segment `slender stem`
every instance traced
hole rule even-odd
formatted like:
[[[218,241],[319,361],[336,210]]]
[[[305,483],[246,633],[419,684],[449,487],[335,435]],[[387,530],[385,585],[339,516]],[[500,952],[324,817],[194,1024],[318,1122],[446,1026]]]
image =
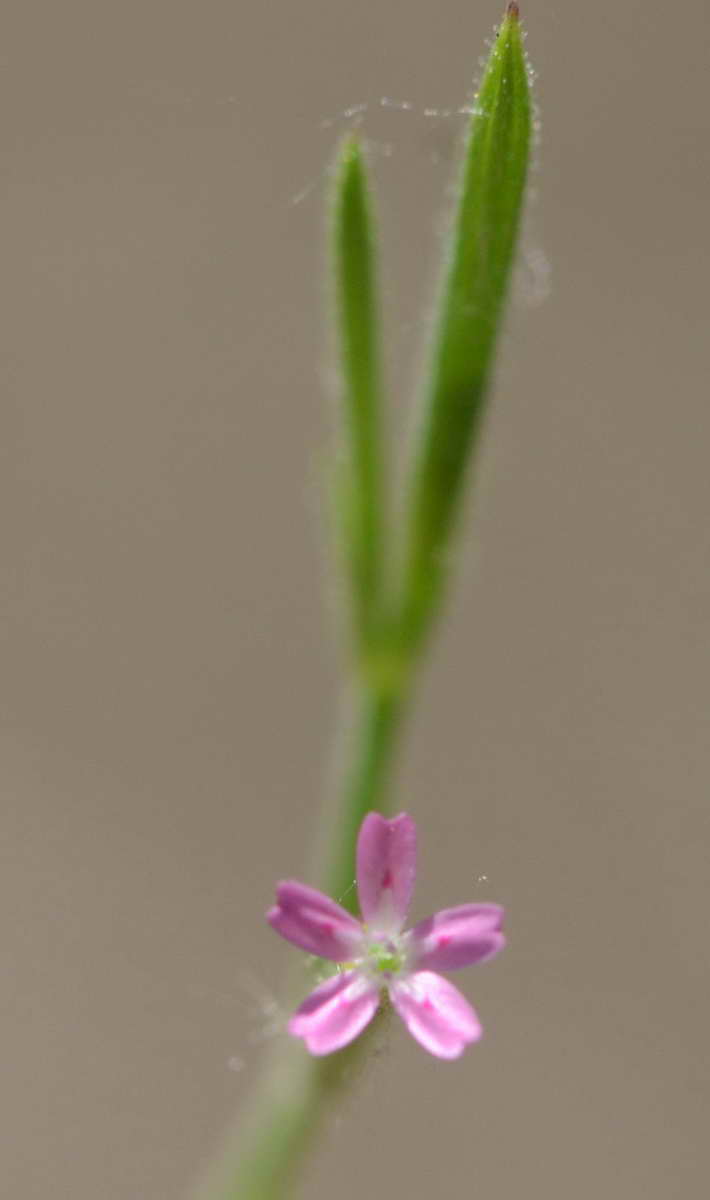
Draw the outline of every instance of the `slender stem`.
[[[366,1052],[380,1025],[376,1021],[370,1030],[341,1052],[323,1059],[311,1058],[301,1044],[280,1038],[266,1066],[253,1106],[230,1136],[220,1160],[195,1193],[195,1200],[280,1200],[293,1194],[295,1176],[324,1116],[345,1083],[352,1082],[354,1065]],[[404,706],[403,695],[362,685],[355,704],[355,720],[346,726],[346,748],[351,751],[335,819],[331,818],[320,875],[330,895],[343,896],[343,906],[356,907],[353,884],[353,848],[362,816],[372,808],[387,809],[385,794]],[[287,986],[286,1003],[296,1003],[312,985],[301,973]]]
[[[393,753],[405,706],[401,692],[363,687],[355,701],[353,717],[345,723],[345,744],[340,748],[346,763],[341,802],[333,812],[333,805],[327,807],[322,826],[324,839],[317,862],[325,865],[319,872],[324,891],[339,900],[343,907],[357,912],[357,897],[353,885],[355,867],[353,853],[359,827],[365,814],[372,809],[388,810],[387,787],[393,762]]]
[[[334,1103],[345,1085],[352,1084],[359,1063],[367,1054],[391,1013],[385,1009],[379,1012],[361,1037],[337,1054],[321,1059],[311,1058],[297,1043],[280,1045],[268,1066],[256,1103],[241,1126],[235,1130],[222,1158],[196,1195],[196,1200],[288,1200],[294,1195],[300,1169],[324,1119],[334,1114]]]

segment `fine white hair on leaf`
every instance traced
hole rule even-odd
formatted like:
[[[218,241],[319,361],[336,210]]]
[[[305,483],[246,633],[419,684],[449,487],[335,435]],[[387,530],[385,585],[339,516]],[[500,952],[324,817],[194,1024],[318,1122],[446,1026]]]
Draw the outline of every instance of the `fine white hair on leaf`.
[[[291,197],[290,204],[294,206],[299,204],[309,197],[316,187],[316,181],[314,180],[304,186]]]
[[[383,115],[409,113],[420,138],[429,139],[429,158],[436,164],[450,157],[452,146],[439,144],[432,145],[430,141],[430,128],[440,122],[442,128],[454,129],[459,126],[461,119],[481,115],[482,111],[477,103],[477,93],[474,88],[471,101],[459,106],[420,105],[410,100],[400,99],[385,95],[371,101],[359,101],[348,105],[334,114],[321,118],[320,125],[321,130],[331,130],[338,125],[344,125],[356,129],[363,128],[365,114],[370,113],[375,123],[379,112]],[[392,159],[401,147],[396,137],[392,139],[370,135],[364,138],[365,148],[373,159]],[[324,180],[329,176],[329,168],[326,164],[318,175],[292,193],[288,201],[289,206],[295,208],[303,205],[319,192]],[[481,60],[481,67],[485,66],[486,58]]]
[[[394,151],[394,147],[392,143],[368,138],[366,143],[367,149],[373,157],[380,156],[378,157],[387,158],[391,157]]]
[[[247,1036],[249,1044],[256,1044],[275,1036],[285,1028],[287,1017],[275,995],[251,969],[243,967],[239,973],[238,980],[241,991],[246,994],[250,1002],[247,1012],[252,1026]]]
[[[527,244],[523,240],[517,265],[514,272],[513,285],[514,299],[525,306],[531,308],[538,307],[549,298],[551,287],[551,267],[548,257],[539,245]]]
[[[353,879],[351,883],[338,899],[338,903],[342,904],[343,900],[349,895],[356,886],[357,880]]]
[[[321,128],[331,128],[339,122],[351,120],[355,117],[360,117],[368,110],[369,104],[366,100],[350,105],[332,116],[326,117],[321,120]]]
[[[395,100],[386,96],[380,97],[380,107],[385,108],[394,109],[400,111],[411,111],[414,107],[412,102],[407,101]]]

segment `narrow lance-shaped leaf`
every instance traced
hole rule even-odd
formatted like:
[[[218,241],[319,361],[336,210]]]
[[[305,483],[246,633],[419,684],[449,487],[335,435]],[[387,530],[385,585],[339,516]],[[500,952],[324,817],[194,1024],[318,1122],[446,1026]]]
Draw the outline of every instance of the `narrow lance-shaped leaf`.
[[[359,141],[351,134],[342,145],[336,171],[332,229],[338,332],[344,405],[343,418],[343,447],[339,481],[340,525],[349,579],[356,640],[364,653],[372,644],[378,616],[381,586],[383,521],[382,514],[381,411],[381,356],[379,340],[379,314],[376,292],[375,241],[365,165]]]
[[[509,4],[488,59],[469,128],[456,214],[447,253],[444,284],[439,301],[422,428],[419,433],[408,496],[403,595],[399,631],[404,655],[413,655],[427,632],[441,596],[450,539],[460,501],[467,465],[480,429],[494,350],[513,258],[527,172],[531,134],[531,110],[528,80],[517,4]]]

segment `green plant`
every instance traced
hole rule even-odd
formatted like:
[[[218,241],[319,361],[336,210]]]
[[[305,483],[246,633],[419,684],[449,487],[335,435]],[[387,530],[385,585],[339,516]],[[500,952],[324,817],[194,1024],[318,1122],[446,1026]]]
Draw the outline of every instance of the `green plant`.
[[[389,810],[387,783],[403,715],[412,700],[417,668],[442,608],[466,478],[479,441],[521,214],[531,143],[531,108],[528,77],[517,4],[511,2],[496,33],[469,123],[451,232],[448,238],[412,457],[408,467],[400,521],[393,523],[387,510],[391,490],[382,434],[383,381],[381,320],[377,294],[376,234],[365,159],[359,137],[347,136],[339,150],[331,218],[334,295],[342,380],[342,419],[338,451],[337,520],[339,551],[349,599],[351,642],[349,689],[352,703],[351,759],[340,790],[328,798],[317,871],[326,891],[353,907],[352,881],[356,834],[368,809]],[[282,1041],[274,1049],[252,1109],[243,1120],[235,1140],[198,1193],[206,1200],[275,1200],[292,1194],[295,1169],[316,1134],[320,1117],[352,1078],[352,1064],[367,1043],[367,1033],[355,1044],[325,1059],[311,1059],[300,1045]]]

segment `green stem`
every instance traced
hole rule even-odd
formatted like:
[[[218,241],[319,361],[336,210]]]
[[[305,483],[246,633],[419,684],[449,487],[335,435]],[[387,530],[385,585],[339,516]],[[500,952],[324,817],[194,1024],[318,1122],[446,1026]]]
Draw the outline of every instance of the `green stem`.
[[[338,1053],[321,1059],[313,1058],[297,1043],[280,1045],[268,1065],[256,1103],[232,1138],[219,1164],[196,1195],[197,1200],[290,1200],[294,1195],[303,1161],[319,1130],[321,1121],[334,1114],[334,1105],[345,1085],[352,1084],[359,1064],[373,1044],[389,1017],[389,1010],[384,1008],[356,1041]]]
[[[334,897],[349,911],[357,911],[356,890],[353,886],[355,870],[353,851],[362,819],[370,810],[386,811],[388,807],[387,789],[395,745],[403,713],[404,705],[401,692],[364,688],[356,700],[354,718],[345,725],[345,745],[341,748],[346,764],[341,804],[332,812],[332,805],[327,808],[322,825],[324,838],[318,862],[326,866],[319,873],[324,892]]]
[[[266,1066],[253,1106],[232,1134],[219,1162],[195,1193],[195,1200],[282,1200],[293,1195],[295,1175],[321,1123],[344,1084],[351,1082],[354,1068],[382,1024],[375,1021],[369,1030],[348,1048],[322,1059],[311,1058],[300,1043],[280,1038]],[[347,730],[347,745],[352,755],[344,780],[341,803],[336,806],[335,819],[328,822],[325,863],[320,875],[328,893],[342,898],[343,905],[355,909],[353,848],[363,815],[372,808],[387,809],[385,794],[404,706],[402,693],[363,686],[355,707],[355,721]],[[301,975],[287,987],[286,1004],[295,1005],[312,984]]]

